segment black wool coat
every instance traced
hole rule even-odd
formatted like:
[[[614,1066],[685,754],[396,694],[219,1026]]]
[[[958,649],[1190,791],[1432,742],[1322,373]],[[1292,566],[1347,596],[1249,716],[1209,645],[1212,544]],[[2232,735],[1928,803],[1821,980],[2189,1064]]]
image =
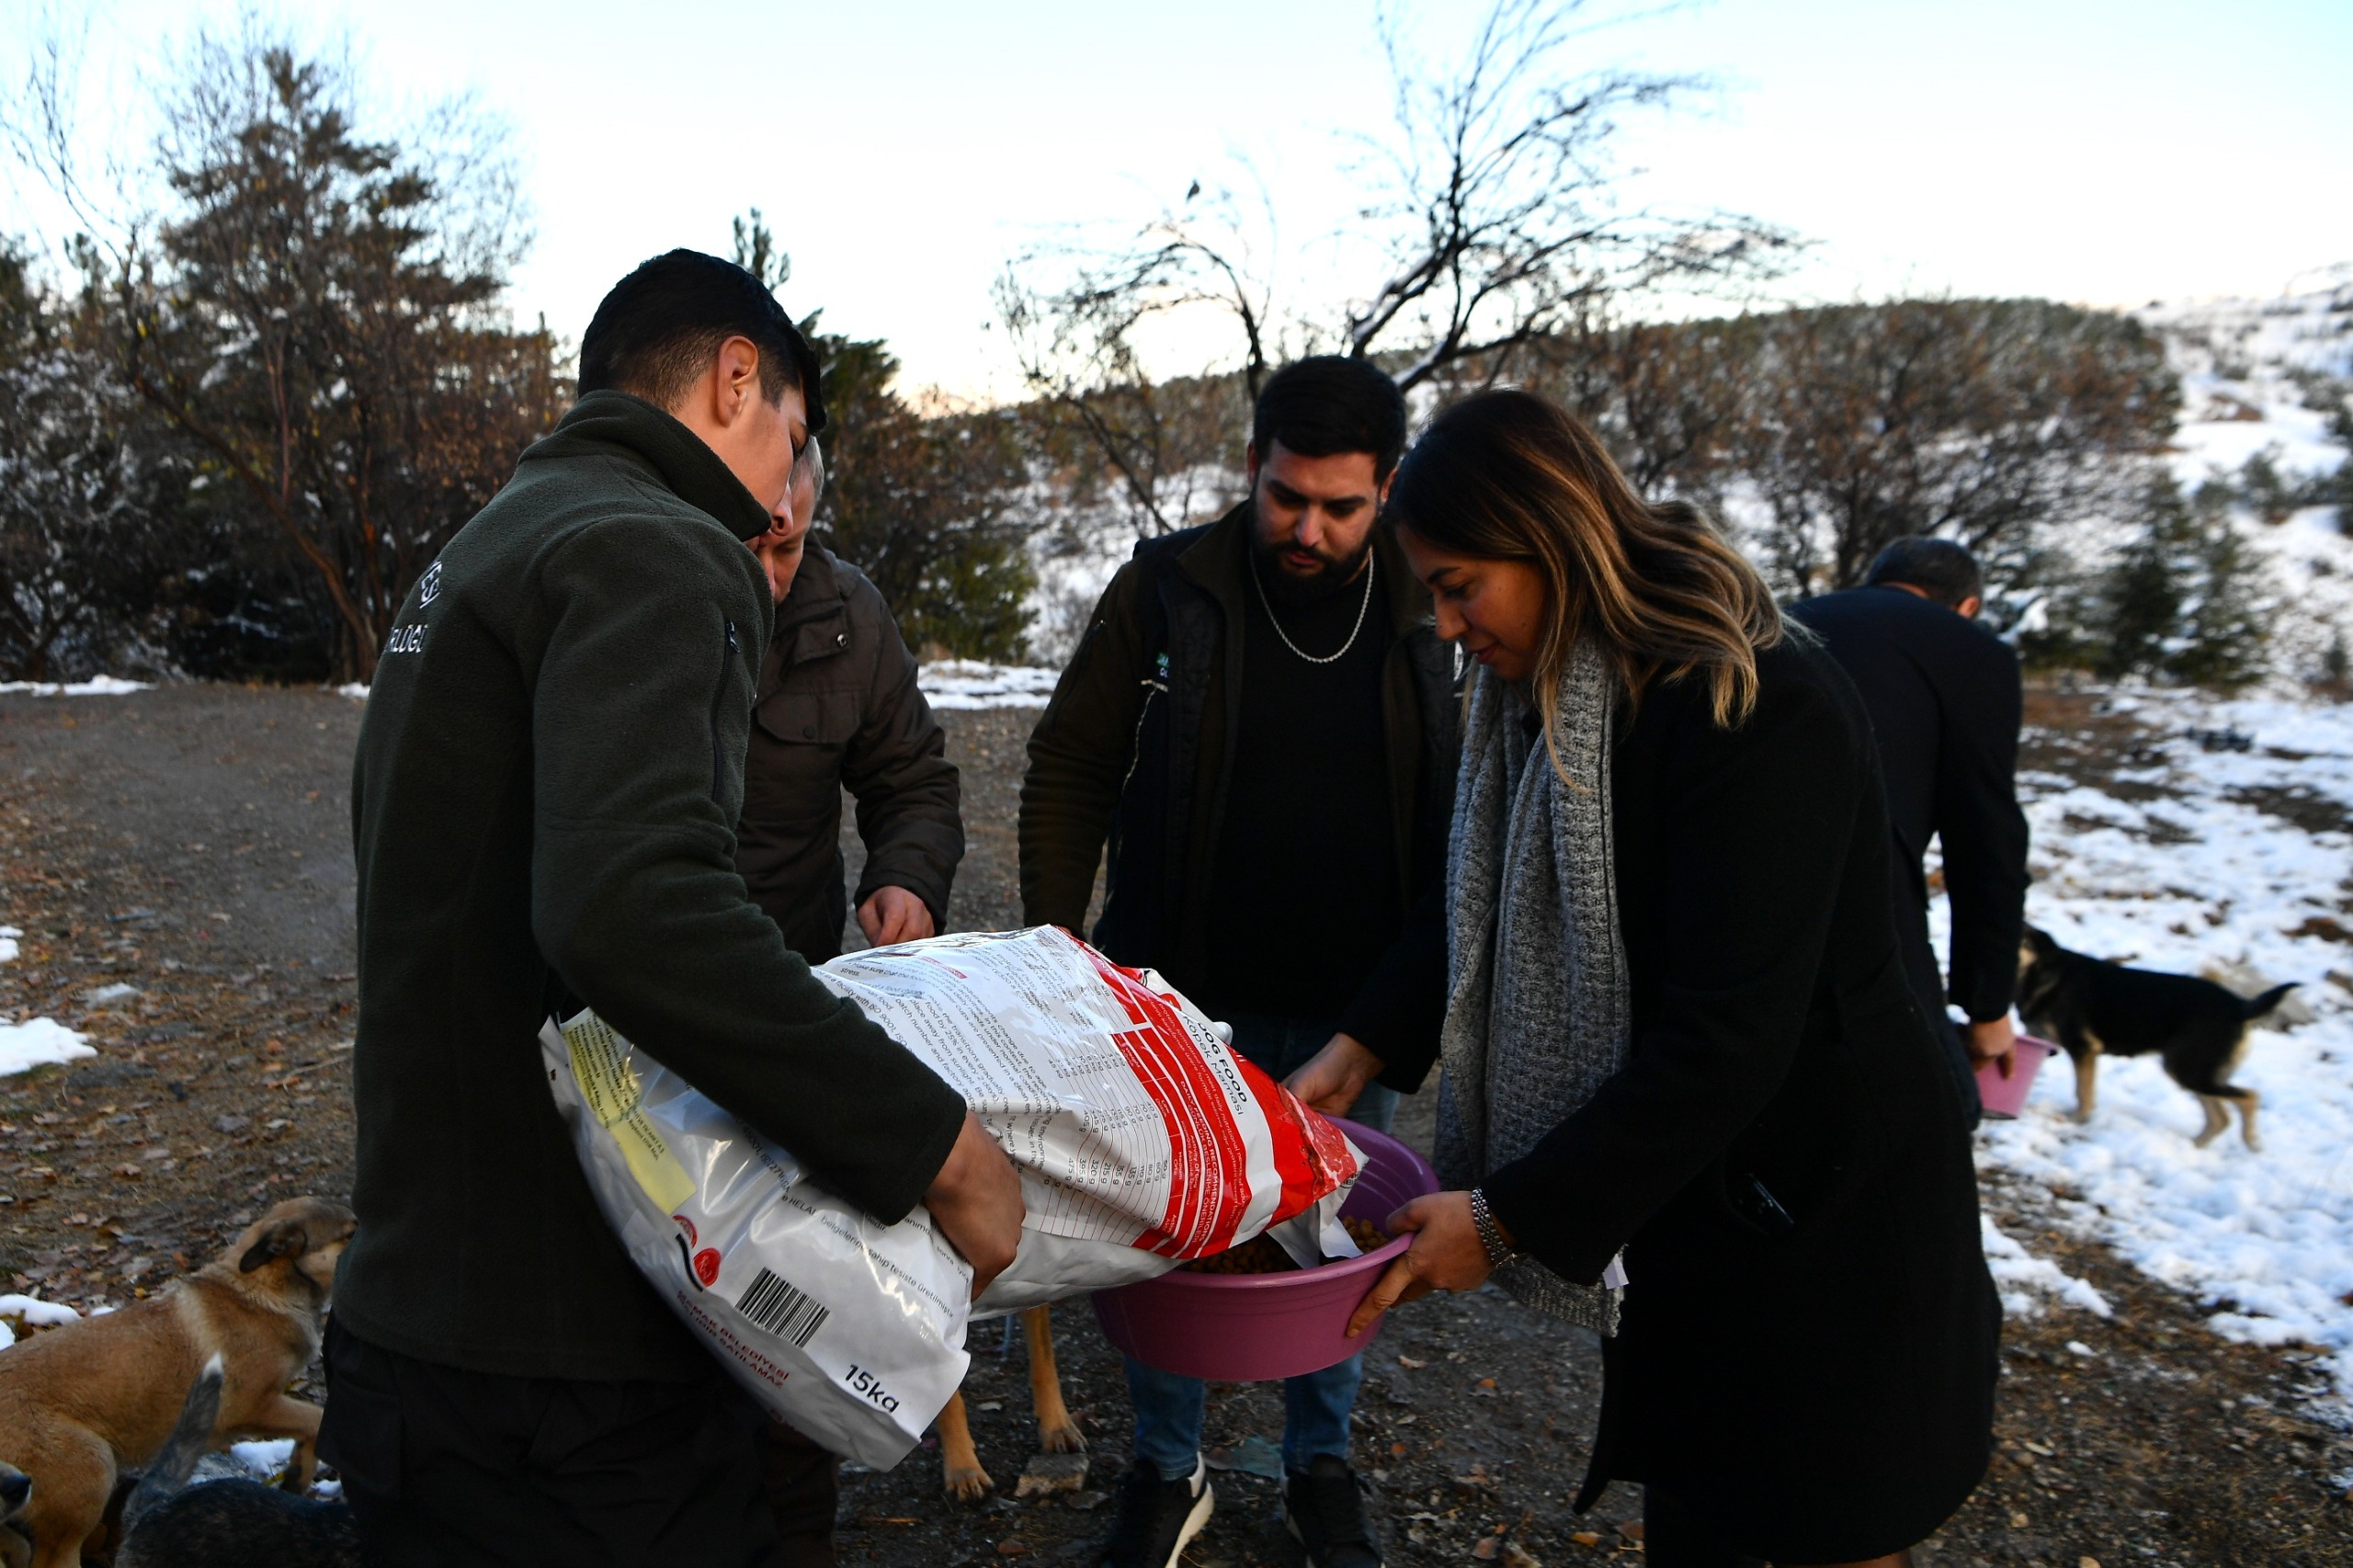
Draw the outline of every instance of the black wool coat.
[[[2027,887],[2029,833],[2016,796],[2015,773],[2022,710],[2021,678],[2016,653],[1987,630],[1948,608],[1893,586],[1871,586],[1818,597],[1790,607],[1790,614],[1820,635],[1858,687],[1877,739],[1896,851],[1893,867],[1906,963],[1924,1002],[1940,1017],[1947,996],[1975,1021],[2006,1016],[2013,1000]],[[1939,978],[1928,935],[1924,858],[1931,837],[1940,838],[1944,878],[1952,915],[1949,992]]]
[[[2000,1309],[1981,1250],[1976,1187],[1960,1094],[1905,980],[1889,903],[1891,837],[1868,723],[1852,686],[1813,637],[1798,630],[1760,657],[1757,710],[1733,730],[1716,726],[1699,682],[1655,684],[1620,727],[1612,764],[1616,881],[1631,987],[1632,1052],[1627,1066],[1529,1153],[1482,1184],[1517,1244],[1567,1278],[1592,1283],[1622,1247],[1630,1278],[1620,1335],[1605,1345],[1605,1402],[1584,1501],[1612,1478],[1657,1484],[1718,1524],[1746,1551],[1782,1562],[1844,1562],[1893,1551],[1927,1536],[1959,1506],[1983,1475],[1989,1455]],[[1384,1083],[1410,1090],[1428,1071],[1443,1006],[1443,926],[1426,917],[1417,951],[1402,947],[1342,1024],[1385,1059]]]

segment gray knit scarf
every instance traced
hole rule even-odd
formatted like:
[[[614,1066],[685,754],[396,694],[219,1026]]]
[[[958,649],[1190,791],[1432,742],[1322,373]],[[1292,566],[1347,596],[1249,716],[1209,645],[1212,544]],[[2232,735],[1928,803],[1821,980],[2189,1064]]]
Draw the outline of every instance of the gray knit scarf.
[[[1616,673],[1588,640],[1579,644],[1562,680],[1555,744],[1572,786],[1555,769],[1525,693],[1481,668],[1470,689],[1449,848],[1449,998],[1440,1041],[1443,1068],[1436,1165],[1446,1188],[1463,1189],[1524,1154],[1620,1069],[1631,1049],[1627,970],[1615,892],[1609,756]],[[1496,1283],[1528,1306],[1608,1335],[1616,1333],[1620,1290],[1576,1285],[1523,1255],[1495,1271]]]

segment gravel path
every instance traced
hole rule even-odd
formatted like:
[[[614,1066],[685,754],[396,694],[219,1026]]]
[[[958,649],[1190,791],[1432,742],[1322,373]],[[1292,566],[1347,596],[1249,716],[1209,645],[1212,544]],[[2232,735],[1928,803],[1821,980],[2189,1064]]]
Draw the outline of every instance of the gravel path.
[[[281,1195],[347,1188],[351,936],[346,789],[360,706],[323,692],[182,687],[113,699],[0,699],[0,921],[24,928],[21,957],[0,968],[0,1011],[53,1017],[90,1035],[97,1059],[0,1080],[0,1287],[86,1306],[148,1290],[219,1247],[256,1207]],[[2056,1305],[2008,1332],[1999,1460],[1977,1496],[1927,1551],[1923,1564],[2353,1563],[2353,1507],[2344,1496],[2353,1446],[2304,1412],[2310,1373],[2297,1349],[2226,1345],[2204,1331],[2199,1308],[2042,1221],[2049,1196],[1992,1186],[1987,1207],[2007,1233],[2098,1289],[2116,1307],[2109,1321]],[[1359,1411],[1358,1452],[1399,1562],[1583,1562],[1629,1551],[1636,1498],[1616,1488],[1589,1517],[1570,1514],[1599,1391],[1595,1344],[1484,1293],[1428,1301],[1399,1312],[1375,1347]],[[929,1568],[951,1562],[1085,1562],[1129,1438],[1119,1365],[1082,1302],[1055,1313],[1066,1392],[1095,1451],[1085,1491],[1032,1503],[1008,1496],[1032,1447],[1021,1354],[981,1328],[968,1392],[983,1460],[1001,1483],[997,1498],[970,1509],[939,1499],[937,1452],[926,1447],[892,1472],[849,1477],[843,1517],[844,1560]],[[1001,710],[942,714],[965,780],[970,853],[954,898],[954,924],[985,929],[1016,922],[1014,808],[1030,712]],[[1276,1483],[1250,1473],[1281,1426],[1278,1389],[1215,1387],[1208,1423],[1221,1505],[1188,1561],[1205,1568],[1298,1561],[1275,1517]],[[1400,1126],[1427,1146],[1431,1096],[1408,1100]],[[113,983],[137,994],[93,1006],[85,994]]]

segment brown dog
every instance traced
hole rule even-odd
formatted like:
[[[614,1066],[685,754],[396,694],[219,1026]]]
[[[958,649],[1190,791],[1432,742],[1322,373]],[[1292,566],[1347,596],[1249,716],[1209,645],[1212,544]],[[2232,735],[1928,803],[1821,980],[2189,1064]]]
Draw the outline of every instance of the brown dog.
[[[53,1329],[0,1355],[0,1442],[34,1484],[15,1523],[34,1540],[33,1568],[78,1568],[85,1543],[99,1529],[120,1468],[147,1464],[171,1434],[189,1386],[216,1352],[225,1371],[214,1447],[235,1439],[292,1437],[296,1446],[287,1476],[289,1486],[308,1487],[321,1411],[284,1392],[317,1352],[337,1260],[356,1227],[352,1210],[335,1200],[303,1197],[280,1203],[261,1217],[218,1259],[146,1301]]]
[[[1086,1443],[1064,1404],[1054,1353],[1049,1306],[1028,1309],[1021,1314],[1029,1355],[1029,1385],[1041,1450],[1050,1453],[1084,1453]],[[980,1463],[961,1390],[942,1411],[935,1425],[941,1443],[944,1489],[956,1501],[975,1502],[994,1486],[994,1481]]]

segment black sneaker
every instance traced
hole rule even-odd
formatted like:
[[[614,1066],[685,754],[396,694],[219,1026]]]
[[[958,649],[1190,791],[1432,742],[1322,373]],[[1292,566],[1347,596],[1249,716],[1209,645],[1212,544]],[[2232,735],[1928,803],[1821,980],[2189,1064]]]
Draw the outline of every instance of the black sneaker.
[[[1154,1465],[1138,1460],[1120,1488],[1118,1519],[1098,1560],[1102,1568],[1174,1568],[1183,1551],[1206,1523],[1213,1507],[1213,1491],[1208,1482],[1206,1465],[1198,1460],[1193,1476],[1175,1481],[1163,1480]]]
[[[1315,1456],[1306,1475],[1292,1474],[1286,1481],[1284,1519],[1288,1530],[1304,1550],[1311,1568],[1381,1568],[1382,1555],[1365,1511],[1358,1478],[1344,1460],[1331,1455]]]

